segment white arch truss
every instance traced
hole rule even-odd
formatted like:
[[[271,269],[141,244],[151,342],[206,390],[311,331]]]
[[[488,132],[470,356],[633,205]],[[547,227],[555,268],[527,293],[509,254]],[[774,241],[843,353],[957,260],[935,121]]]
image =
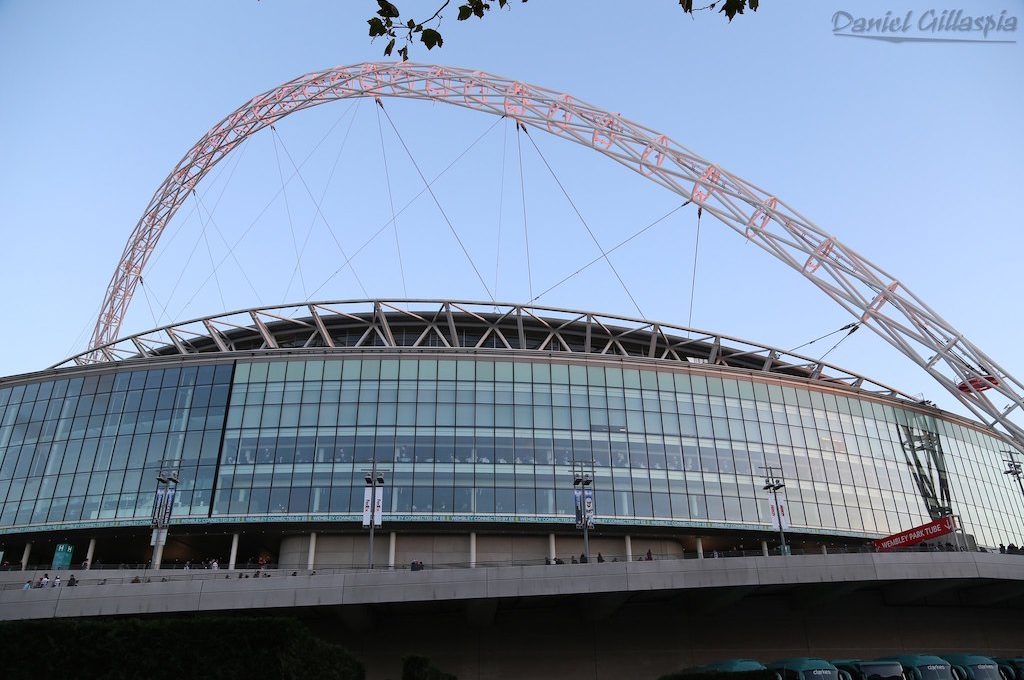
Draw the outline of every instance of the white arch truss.
[[[164,228],[193,189],[212,168],[246,138],[293,112],[339,99],[394,97],[442,102],[517,120],[521,124],[590,147],[692,202],[771,255],[790,266],[879,336],[920,366],[979,419],[1008,436],[1013,445],[1024,453],[1024,428],[1012,419],[1024,411],[1024,385],[951,325],[895,277],[864,258],[772,194],[705,159],[661,133],[557,91],[469,69],[396,62],[380,62],[337,67],[304,75],[255,97],[220,121],[189,150],[156,191],[132,234],[108,286],[89,346],[86,361],[109,360],[98,348],[112,344],[117,337],[135,288]]]

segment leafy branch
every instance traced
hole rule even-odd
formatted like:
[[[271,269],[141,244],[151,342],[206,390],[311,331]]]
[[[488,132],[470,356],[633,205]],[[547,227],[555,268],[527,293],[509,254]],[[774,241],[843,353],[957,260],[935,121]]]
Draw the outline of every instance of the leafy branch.
[[[395,51],[404,61],[408,60],[409,47],[418,41],[429,50],[443,46],[444,41],[439,29],[444,17],[442,13],[450,4],[452,0],[446,0],[427,18],[421,21],[414,18],[403,19],[400,11],[396,5],[388,0],[376,0],[379,7],[374,16],[367,20],[371,39],[385,37],[389,39],[384,51],[384,56],[391,56]],[[760,0],[718,0],[702,7],[694,7],[694,0],[677,0],[683,12],[692,16],[696,12],[718,9],[718,13],[724,13],[729,22],[746,10],[757,11]],[[473,17],[481,19],[495,7],[492,3],[481,0],[467,0],[457,8],[457,21],[465,21]],[[511,0],[497,0],[496,9],[510,9]],[[394,50],[399,41],[402,46]],[[523,4],[529,0],[520,0]]]

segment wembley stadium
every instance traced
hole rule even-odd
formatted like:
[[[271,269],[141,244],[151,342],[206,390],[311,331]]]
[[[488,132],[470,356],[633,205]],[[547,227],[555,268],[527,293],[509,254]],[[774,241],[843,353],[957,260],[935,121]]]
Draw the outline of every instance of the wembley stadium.
[[[1024,540],[1023,384],[892,276],[770,194],[648,128],[559,92],[475,71],[405,63],[370,63],[312,72],[253,98],[218,123],[189,150],[156,191],[123,250],[85,349],[43,370],[0,378],[0,619],[248,612],[301,614],[368,660],[398,658],[413,646],[463,669],[512,677],[576,677],[572,653],[599,660],[613,677],[629,677],[639,653],[651,674],[732,656],[822,655],[865,658],[924,649],[1014,655],[1023,639],[1024,562],[1014,544]],[[849,314],[839,341],[864,327],[930,375],[960,411],[955,413],[866,376],[791,350],[660,320],[494,299],[343,299],[254,306],[125,333],[126,312],[163,230],[210,170],[249,137],[297,111],[341,99],[372,98],[390,120],[383,100],[403,98],[464,107],[589,148],[680,197],[677,206],[711,218],[795,271]],[[42,589],[52,575],[74,576],[76,588]]]

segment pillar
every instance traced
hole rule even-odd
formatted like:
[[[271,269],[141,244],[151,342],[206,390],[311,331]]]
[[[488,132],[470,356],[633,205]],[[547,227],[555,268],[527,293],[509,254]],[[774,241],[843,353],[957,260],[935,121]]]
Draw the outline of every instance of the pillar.
[[[21,564],[22,571],[26,570],[29,562],[32,545],[31,541],[26,543],[23,553]]]
[[[549,550],[548,548],[549,557],[553,562],[556,557],[556,542],[554,533],[550,533],[548,539],[549,537]]]
[[[388,567],[392,569],[395,567],[397,535],[395,532],[390,532],[389,537]]]
[[[309,544],[307,556],[307,562],[306,569],[311,571],[314,567],[317,535],[316,532],[311,532],[309,538]]]
[[[229,558],[228,567],[229,570],[234,570],[236,567],[236,563],[239,540],[239,534],[235,532],[232,536],[232,540]]]
[[[821,553],[822,555],[826,555],[828,554],[827,550],[827,546],[824,544],[822,544],[821,547]]]
[[[163,529],[155,529],[156,534],[154,544],[153,554],[151,562],[151,569],[160,569],[162,561],[162,556],[167,537],[167,528]]]
[[[696,548],[698,559],[704,559],[704,552],[703,548],[702,537],[698,536],[696,539]]]
[[[624,537],[625,547],[626,561],[631,563],[632,559],[632,553],[631,536],[627,535]]]
[[[762,540],[761,543],[762,554],[765,558],[769,556],[769,551],[768,544],[766,540]]]
[[[477,537],[476,532],[470,532],[470,568],[476,568],[477,554]]]
[[[96,544],[96,538],[91,538],[88,545],[85,561],[86,561],[86,569],[91,569],[92,567],[94,556]]]

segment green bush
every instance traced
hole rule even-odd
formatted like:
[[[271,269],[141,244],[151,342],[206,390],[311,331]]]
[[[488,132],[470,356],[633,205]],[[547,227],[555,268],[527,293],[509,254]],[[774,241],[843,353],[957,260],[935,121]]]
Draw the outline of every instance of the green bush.
[[[456,676],[439,670],[435,667],[431,666],[429,658],[417,656],[411,656],[403,659],[403,663],[402,680],[457,680]]]
[[[293,619],[271,618],[223,618],[196,617],[171,619],[63,620],[23,621],[0,624],[0,667],[5,680],[48,678],[123,680],[145,678],[152,680],[182,680],[186,678],[228,680],[274,679],[287,680],[365,680],[365,671],[361,664],[341,648],[314,637],[305,626]]]

